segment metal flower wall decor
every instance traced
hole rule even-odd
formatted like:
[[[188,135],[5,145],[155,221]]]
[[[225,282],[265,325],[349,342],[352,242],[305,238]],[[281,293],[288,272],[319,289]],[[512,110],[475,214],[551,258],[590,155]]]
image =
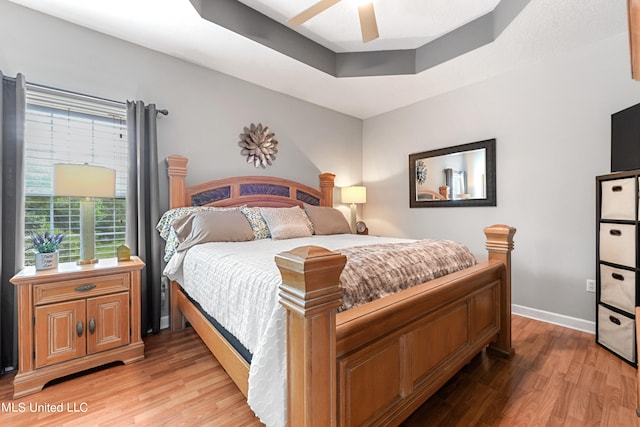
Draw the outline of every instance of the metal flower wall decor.
[[[422,160],[418,160],[416,164],[416,179],[419,184],[423,184],[426,182],[427,174],[427,168],[425,162]]]
[[[253,163],[256,168],[260,166],[265,169],[267,165],[271,165],[276,158],[275,155],[278,151],[277,147],[278,141],[274,138],[275,134],[269,131],[268,127],[261,124],[256,125],[252,123],[249,128],[244,127],[244,133],[239,134],[240,140],[238,144],[241,148],[241,155],[247,156],[247,163]]]

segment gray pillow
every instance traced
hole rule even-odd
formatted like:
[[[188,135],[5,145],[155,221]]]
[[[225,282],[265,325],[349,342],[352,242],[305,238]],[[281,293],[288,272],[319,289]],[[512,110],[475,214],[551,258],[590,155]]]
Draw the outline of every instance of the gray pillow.
[[[343,214],[339,210],[329,207],[316,206],[305,204],[304,207],[306,213],[313,225],[314,231],[316,235],[345,234],[351,233],[350,226]]]
[[[178,252],[183,251],[195,245],[210,242],[236,242],[254,240],[254,234],[252,228],[244,215],[238,210],[231,211],[201,211],[192,213],[175,221],[173,225],[177,238],[180,243],[177,249]]]

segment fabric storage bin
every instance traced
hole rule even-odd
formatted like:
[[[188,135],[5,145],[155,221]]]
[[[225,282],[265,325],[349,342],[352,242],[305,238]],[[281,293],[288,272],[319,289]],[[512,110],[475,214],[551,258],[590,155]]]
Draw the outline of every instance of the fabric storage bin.
[[[601,182],[601,219],[630,220],[636,220],[637,216],[636,211],[636,200],[637,196],[636,189],[636,179],[632,177],[628,178]]]
[[[636,294],[635,296],[636,272],[612,267],[605,265],[600,265],[601,290],[600,301],[623,310],[630,313],[634,313]]]
[[[613,311],[599,304],[598,309],[598,342],[620,356],[633,363],[636,363],[636,355],[635,320],[626,316]]]
[[[626,224],[618,224],[600,223],[600,260],[609,262],[634,268],[636,264],[636,255],[635,251],[636,243],[635,234],[636,230],[634,225]]]

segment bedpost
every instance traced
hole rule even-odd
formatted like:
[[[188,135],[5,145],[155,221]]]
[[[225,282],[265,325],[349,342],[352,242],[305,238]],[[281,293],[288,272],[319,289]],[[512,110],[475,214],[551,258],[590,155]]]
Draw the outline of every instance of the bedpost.
[[[508,358],[512,357],[515,352],[512,346],[511,325],[511,253],[514,248],[513,237],[517,228],[499,224],[484,228],[484,232],[486,236],[486,248],[488,252],[489,261],[498,261],[504,263],[505,267],[501,277],[500,300],[500,331],[496,341],[490,344],[488,350],[495,354]]]
[[[171,155],[166,158],[168,168],[167,172],[169,177],[169,208],[171,209],[184,206],[185,202],[185,195],[186,183],[185,178],[187,174],[187,166],[188,158],[177,155]],[[170,287],[170,322],[171,330],[174,332],[185,328],[185,320],[183,315],[178,308],[176,291],[178,284],[171,280]]]
[[[185,206],[185,193],[186,185],[187,165],[188,159],[185,157],[177,155],[171,155],[166,158],[166,161],[168,166],[169,186],[170,196],[169,205],[170,209]]]
[[[329,173],[323,173],[319,175],[319,186],[323,196],[324,202],[323,206],[333,207],[333,196],[334,186],[335,174]]]
[[[339,284],[339,277],[346,262],[346,256],[315,246],[306,246],[276,255],[276,263],[281,273],[283,282],[279,291],[280,302],[287,311],[286,339],[287,343],[287,426],[336,426],[336,309],[342,305],[342,290]]]
[[[178,306],[178,295],[177,295],[179,284],[171,279],[170,284],[170,292],[169,296],[170,308],[170,326],[172,332],[176,332],[181,330],[185,328],[186,324],[186,320],[183,315]]]

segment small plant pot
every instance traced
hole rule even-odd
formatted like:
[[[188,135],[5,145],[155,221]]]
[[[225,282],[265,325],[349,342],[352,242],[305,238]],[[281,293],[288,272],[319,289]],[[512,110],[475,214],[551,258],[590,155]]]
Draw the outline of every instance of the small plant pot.
[[[42,270],[53,269],[58,267],[58,252],[44,253],[35,253],[35,264],[36,270]]]

